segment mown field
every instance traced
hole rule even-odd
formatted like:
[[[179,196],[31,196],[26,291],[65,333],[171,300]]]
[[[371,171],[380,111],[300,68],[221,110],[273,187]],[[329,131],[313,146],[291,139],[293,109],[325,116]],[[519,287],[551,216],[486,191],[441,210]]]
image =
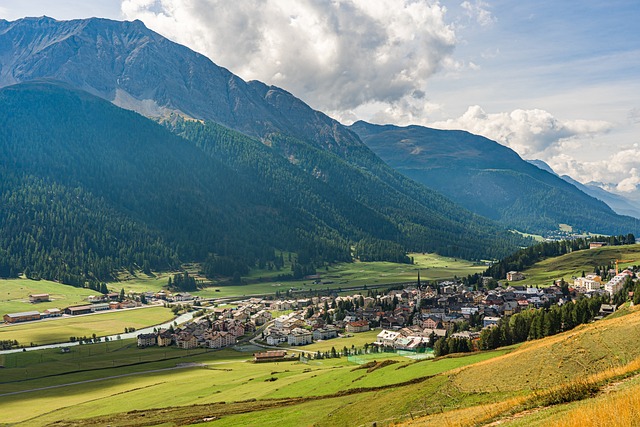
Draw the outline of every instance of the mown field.
[[[174,316],[168,308],[160,307],[151,307],[138,309],[110,311],[104,313],[65,318],[61,318],[13,325],[6,325],[0,324],[0,340],[17,340],[19,344],[28,346],[32,343],[39,345],[63,342],[68,342],[71,336],[78,337],[91,337],[94,333],[98,336],[113,335],[124,332],[125,327],[138,329],[159,324],[171,320]]]
[[[543,286],[551,285],[555,279],[563,278],[572,284],[572,277],[577,277],[581,276],[583,271],[586,274],[593,272],[596,266],[603,266],[614,264],[616,259],[621,260],[629,260],[631,261],[618,264],[621,269],[630,265],[640,265],[640,245],[627,245],[623,246],[618,246],[604,247],[596,249],[589,249],[578,251],[558,257],[547,259],[537,263],[524,271],[526,279],[518,282],[518,284],[529,285],[539,285]]]

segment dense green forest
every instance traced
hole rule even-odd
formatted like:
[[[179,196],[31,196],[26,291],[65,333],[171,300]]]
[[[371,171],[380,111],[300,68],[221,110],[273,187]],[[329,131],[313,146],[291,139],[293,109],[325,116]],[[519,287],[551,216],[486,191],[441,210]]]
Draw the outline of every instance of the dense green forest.
[[[27,270],[30,275],[80,286],[110,280],[117,269],[168,270],[186,261],[202,262],[208,276],[237,276],[256,266],[283,264],[278,251],[295,252],[293,276],[308,274],[324,263],[352,260],[352,246],[361,259],[407,262],[406,250],[431,251],[473,259],[502,257],[528,241],[454,205],[447,200],[370,162],[371,168],[356,167],[332,153],[311,147],[302,141],[275,134],[263,143],[215,124],[176,120],[169,125],[174,133],[140,115],[116,107],[89,94],[52,83],[38,82],[9,87],[0,91],[0,201],[0,276],[13,277]],[[356,156],[362,163],[371,153],[366,150]]]
[[[350,244],[368,240],[388,242],[376,246],[376,256],[367,259],[405,261],[406,251],[433,252],[470,259],[497,259],[532,241],[504,230],[487,220],[462,209],[441,196],[392,171],[382,163],[373,161],[374,154],[365,147],[356,147],[339,157],[335,154],[316,148],[302,140],[274,133],[262,142],[213,123],[203,123],[175,118],[164,123],[177,134],[191,141],[211,156],[219,160],[259,187],[259,192],[269,194],[271,203],[282,204],[305,214],[314,220],[308,227],[297,230],[310,241],[309,228],[324,225],[334,233],[323,233],[322,245],[313,244],[306,247],[312,260],[323,255],[319,248],[324,252],[333,248],[333,258],[344,257]],[[359,253],[368,254],[360,244]]]

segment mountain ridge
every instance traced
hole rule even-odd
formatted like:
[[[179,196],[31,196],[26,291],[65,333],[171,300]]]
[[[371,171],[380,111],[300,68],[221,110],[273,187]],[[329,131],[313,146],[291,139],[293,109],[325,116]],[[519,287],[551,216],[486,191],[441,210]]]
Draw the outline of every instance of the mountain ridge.
[[[614,235],[639,232],[636,219],[618,215],[605,203],[581,191],[572,184],[551,173],[525,161],[512,150],[486,138],[463,131],[446,131],[417,126],[400,127],[392,125],[375,125],[360,121],[350,126],[373,151],[391,166],[418,182],[440,192],[468,209],[497,221],[510,228],[537,234],[548,234],[558,229],[559,224],[569,224],[577,231]]]

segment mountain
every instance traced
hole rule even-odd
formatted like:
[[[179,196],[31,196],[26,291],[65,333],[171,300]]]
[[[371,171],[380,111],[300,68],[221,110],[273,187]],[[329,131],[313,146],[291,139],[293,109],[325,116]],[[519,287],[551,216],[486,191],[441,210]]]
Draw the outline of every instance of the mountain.
[[[48,78],[66,82],[73,86],[108,100],[121,107],[134,110],[148,116],[161,117],[173,112],[192,118],[213,121],[251,136],[262,137],[285,130],[288,135],[302,139],[332,151],[346,150],[353,145],[362,145],[357,137],[325,115],[312,109],[284,90],[255,81],[246,82],[226,69],[216,65],[204,56],[173,42],[146,28],[141,21],[123,22],[97,18],[67,21],[59,21],[46,17],[26,18],[11,22],[0,20],[0,87],[35,79]]]
[[[295,214],[289,232],[298,239],[284,239],[299,250],[305,235],[316,236],[309,240],[305,253],[313,253],[325,248],[334,254],[326,259],[344,258],[344,248],[353,243],[357,257],[370,260],[382,259],[407,261],[404,250],[431,251],[468,258],[498,258],[529,242],[506,231],[497,224],[473,214],[435,192],[408,179],[385,164],[350,130],[324,114],[314,110],[286,91],[257,82],[246,82],[202,56],[149,30],[140,22],[123,22],[100,19],[58,21],[45,17],[22,19],[14,22],[0,21],[0,85],[37,79],[53,79],[164,122],[168,129],[182,135],[214,159],[240,175],[268,207],[283,213],[288,206]],[[282,248],[282,240],[273,236],[271,246]],[[321,233],[323,245],[316,237]]]
[[[316,162],[324,172],[314,176],[255,139],[215,124],[177,119],[166,125],[189,139],[184,139],[153,121],[62,83],[44,81],[20,84],[0,89],[0,277],[10,277],[27,270],[31,275],[78,285],[106,280],[119,268],[168,269],[187,261],[206,261],[209,254],[216,254],[216,266],[225,261],[238,271],[254,265],[277,262],[276,249],[298,252],[297,262],[316,266],[324,262],[351,259],[351,244],[358,256],[403,261],[405,247],[415,244],[419,249],[488,257],[511,250],[521,239],[468,212],[458,212],[455,204],[434,194],[442,212],[435,212],[327,152],[318,150]],[[380,204],[376,210],[340,190],[341,182],[349,182],[368,202]],[[453,209],[459,220],[448,219],[445,209]],[[365,195],[367,185],[373,185],[373,193]],[[470,233],[479,233],[478,239],[468,239]]]
[[[549,165],[540,160],[528,160],[528,162],[548,172],[558,176],[569,183],[573,185],[581,191],[605,203],[618,214],[629,216],[640,219],[640,205],[633,201],[623,196],[609,192],[595,183],[591,183],[583,184],[566,175],[557,175]]]
[[[636,219],[617,214],[603,202],[592,197],[555,175],[523,160],[512,150],[486,138],[461,131],[439,130],[418,126],[399,127],[390,125],[382,126],[359,121],[350,127],[375,153],[392,167],[418,182],[438,191],[472,211],[500,222],[510,228],[537,234],[544,234],[558,229],[559,224],[570,224],[575,230],[610,235],[637,233],[640,229]]]

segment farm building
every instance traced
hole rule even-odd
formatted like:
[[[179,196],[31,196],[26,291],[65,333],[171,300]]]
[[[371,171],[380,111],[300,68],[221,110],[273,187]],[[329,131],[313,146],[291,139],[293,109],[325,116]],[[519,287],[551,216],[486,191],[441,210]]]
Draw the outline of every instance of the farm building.
[[[33,294],[29,295],[30,304],[31,303],[47,302],[51,299],[50,298],[49,294],[44,293],[42,294]]]
[[[92,305],[84,305],[86,306],[81,306],[67,307],[65,310],[65,314],[74,315],[88,314],[92,313],[94,309]]]
[[[285,351],[279,351],[269,351],[254,353],[254,362],[271,362],[285,360],[287,352]]]
[[[3,318],[6,323],[16,323],[37,320],[41,319],[41,314],[37,311],[28,311],[30,312],[25,312],[5,314]]]

